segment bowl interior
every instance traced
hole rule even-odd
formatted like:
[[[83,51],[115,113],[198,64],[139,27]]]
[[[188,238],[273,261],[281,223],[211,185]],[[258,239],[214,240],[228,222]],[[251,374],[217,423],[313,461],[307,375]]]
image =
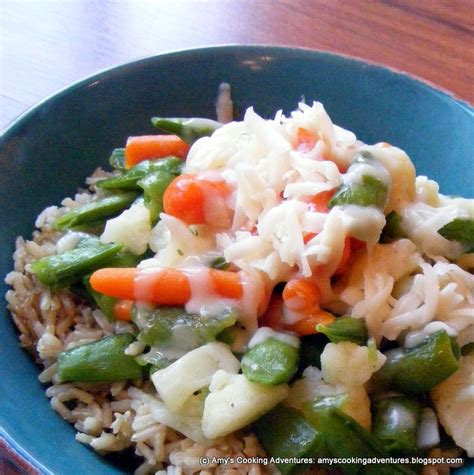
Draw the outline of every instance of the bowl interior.
[[[471,107],[423,83],[380,67],[325,53],[272,47],[239,47],[235,46],[180,52],[145,59],[98,74],[64,90],[36,107],[14,124],[0,140],[0,207],[4,216],[0,230],[1,276],[11,270],[15,236],[30,236],[36,215],[46,206],[59,203],[63,197],[72,195],[97,165],[106,166],[109,153],[114,148],[123,145],[128,135],[154,133],[149,120],[152,115],[214,117],[214,103],[218,86],[223,81],[231,84],[235,109],[240,116],[251,104],[262,116],[271,117],[279,108],[289,113],[304,95],[306,102],[321,101],[335,123],[355,132],[360,139],[368,143],[387,141],[405,149],[415,163],[418,172],[439,181],[442,193],[473,196],[474,111]],[[44,471],[59,474],[76,472],[101,474],[120,473],[126,470],[106,461],[74,440],[74,429],[51,410],[41,385],[37,380],[38,369],[18,345],[16,332],[1,299],[0,350],[3,363],[0,368],[0,430],[19,452],[31,459]],[[464,467],[463,473],[473,473],[469,467]],[[2,278],[2,295],[7,290]]]

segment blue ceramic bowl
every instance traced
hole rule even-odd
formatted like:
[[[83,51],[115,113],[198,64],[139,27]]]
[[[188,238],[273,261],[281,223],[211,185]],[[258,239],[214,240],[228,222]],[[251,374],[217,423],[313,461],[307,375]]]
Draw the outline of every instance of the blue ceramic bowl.
[[[406,150],[416,164],[418,174],[425,174],[438,181],[445,194],[473,195],[474,111],[470,106],[421,82],[378,66],[326,53],[282,48],[229,46],[178,52],[148,58],[105,71],[71,86],[39,104],[11,125],[0,140],[0,207],[2,211],[0,275],[4,276],[11,268],[15,236],[30,236],[35,218],[43,208],[73,194],[95,167],[106,164],[110,149],[122,145],[128,135],[152,133],[150,116],[214,116],[214,103],[218,86],[223,81],[231,83],[237,114],[252,104],[262,116],[270,116],[281,107],[287,113],[295,108],[302,95],[309,101],[322,101],[334,122],[353,131],[365,142],[388,141]],[[0,339],[0,435],[20,454],[45,473],[65,474],[78,473],[111,474],[125,472],[74,440],[74,429],[51,410],[37,377],[38,369],[18,344],[18,336],[1,298]],[[458,473],[474,473],[471,465]],[[2,278],[2,295],[7,290]]]

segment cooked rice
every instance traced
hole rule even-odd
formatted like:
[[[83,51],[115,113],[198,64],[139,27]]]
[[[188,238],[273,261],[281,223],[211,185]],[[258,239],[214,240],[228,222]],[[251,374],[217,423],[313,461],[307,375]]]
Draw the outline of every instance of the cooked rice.
[[[199,457],[248,457],[265,455],[255,436],[244,432],[219,439],[212,446],[206,447],[198,444],[156,421],[147,403],[147,398],[155,397],[151,384],[141,381],[130,383],[122,381],[109,384],[75,383],[61,384],[57,382],[56,357],[59,352],[90,342],[98,340],[110,334],[129,331],[129,324],[122,322],[110,323],[100,310],[93,310],[66,289],[54,294],[39,282],[35,275],[29,272],[29,265],[36,260],[56,253],[56,246],[62,234],[53,230],[52,224],[59,215],[100,196],[85,190],[74,197],[63,200],[63,209],[55,206],[46,208],[37,218],[36,225],[40,230],[34,232],[31,242],[18,237],[14,254],[14,270],[6,276],[6,283],[12,287],[6,294],[9,309],[20,332],[20,343],[43,368],[38,378],[42,383],[51,384],[45,391],[52,408],[77,429],[76,440],[103,454],[120,451],[132,447],[137,455],[143,457],[143,462],[134,472],[139,475],[152,473],[177,474],[211,473],[232,475],[270,473],[275,471],[275,467],[261,466],[256,464],[200,465]],[[97,180],[108,175],[99,169],[87,180],[92,192],[96,191],[94,185]],[[140,347],[131,345],[129,352],[140,353]]]

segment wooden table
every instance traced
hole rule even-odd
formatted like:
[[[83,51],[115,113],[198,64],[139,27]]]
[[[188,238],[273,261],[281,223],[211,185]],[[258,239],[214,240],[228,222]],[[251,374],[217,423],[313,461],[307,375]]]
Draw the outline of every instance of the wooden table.
[[[474,0],[324,0],[158,0],[140,1],[118,0],[2,0],[1,8],[0,130],[25,110],[55,91],[98,70],[145,56],[177,49],[229,43],[287,45],[335,51],[378,62],[420,77],[452,92],[461,98],[474,104]]]

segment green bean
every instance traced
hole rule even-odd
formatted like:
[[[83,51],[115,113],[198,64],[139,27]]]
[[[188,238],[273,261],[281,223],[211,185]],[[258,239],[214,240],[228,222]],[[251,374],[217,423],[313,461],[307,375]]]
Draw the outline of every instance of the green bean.
[[[409,349],[397,348],[390,350],[385,353],[387,360],[380,370],[375,374],[373,380],[376,387],[383,388],[389,388],[406,393],[416,393],[428,391],[454,373],[459,367],[458,357],[459,349],[444,330],[429,336],[419,346]]]
[[[205,118],[167,118],[153,117],[151,121],[154,126],[167,132],[177,135],[187,143],[191,145],[200,138],[212,135],[213,132],[223,125],[219,122]]]
[[[266,452],[271,457],[284,459],[323,456],[324,449],[321,436],[304,418],[298,410],[280,405],[279,405],[254,423],[252,428]],[[297,463],[277,463],[277,466],[282,475],[286,475],[295,471],[298,467]]]
[[[118,170],[123,171],[126,169],[125,166],[125,149],[123,148],[117,148],[112,151],[112,152],[109,159],[109,163],[111,167]]]
[[[376,403],[372,433],[382,444],[387,452],[398,454],[414,454],[417,450],[417,432],[421,415],[421,408],[419,403],[412,399],[402,396],[397,396],[382,400]]]
[[[387,243],[399,238],[403,237],[404,235],[401,229],[401,223],[402,219],[400,215],[395,211],[391,211],[386,217],[386,223],[382,231],[380,239],[380,243]]]
[[[43,284],[54,289],[58,289],[66,287],[70,284],[82,280],[84,276],[106,265],[119,253],[122,248],[121,244],[104,244],[96,237],[91,237],[80,239],[76,248],[61,254],[46,257],[32,263],[31,270]]]
[[[171,347],[189,351],[211,341],[215,340],[217,335],[226,328],[235,324],[237,317],[234,311],[227,311],[220,315],[208,317],[186,313],[183,308],[165,307],[158,307],[151,310],[139,310],[135,308],[133,314],[133,318],[140,330],[138,339],[144,343],[153,347],[158,346],[167,348]]]
[[[318,324],[316,328],[317,331],[326,335],[331,342],[337,343],[343,341],[349,341],[362,346],[367,343],[368,335],[367,329],[363,319],[358,319],[348,316],[344,316],[336,319],[333,323],[326,325]]]
[[[272,337],[246,351],[241,362],[242,371],[248,380],[258,383],[268,385],[275,385],[284,383],[290,380],[295,373],[298,367],[299,349],[292,345]]]
[[[149,209],[151,222],[154,224],[158,221],[159,215],[163,210],[163,196],[168,186],[176,176],[164,171],[156,171],[147,175],[137,183],[144,191],[144,202],[148,209]]]
[[[57,218],[54,223],[54,227],[58,230],[63,230],[72,228],[76,226],[95,222],[114,216],[124,209],[130,206],[137,197],[137,193],[133,192],[126,192],[105,197],[96,201],[85,204]]]
[[[143,372],[141,366],[136,362],[134,357],[125,354],[125,350],[129,344],[134,341],[133,334],[125,333],[110,336],[94,342],[78,346],[72,349],[58,353],[58,375],[61,381],[102,382],[116,381],[128,379],[134,379],[142,377]]]
[[[370,152],[364,151],[356,154],[351,165],[348,170],[348,177],[355,175],[350,181],[346,181],[337,189],[335,194],[329,202],[327,207],[331,208],[335,206],[356,205],[367,207],[371,206],[383,209],[387,203],[388,197],[388,188],[382,177],[389,180],[389,174],[383,165],[376,161]],[[373,170],[375,174],[362,174],[359,177],[356,171],[362,165],[370,166]]]
[[[182,162],[179,158],[173,157],[170,157],[161,159],[142,161],[119,176],[97,181],[96,186],[103,189],[140,190],[138,183],[141,180],[150,173],[160,171],[169,173],[176,176],[181,173]]]
[[[361,426],[351,417],[347,415],[337,408],[328,407],[317,411],[317,417],[313,417],[311,423],[321,435],[327,449],[332,457],[341,459],[348,458],[362,458],[367,459],[384,458],[388,458],[389,454],[385,450],[378,440],[369,432]],[[374,464],[362,465],[358,463],[340,464],[343,474],[352,475],[366,474],[375,475],[413,474],[414,472],[409,468],[400,464]]]

